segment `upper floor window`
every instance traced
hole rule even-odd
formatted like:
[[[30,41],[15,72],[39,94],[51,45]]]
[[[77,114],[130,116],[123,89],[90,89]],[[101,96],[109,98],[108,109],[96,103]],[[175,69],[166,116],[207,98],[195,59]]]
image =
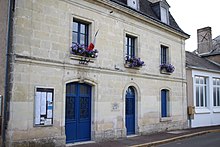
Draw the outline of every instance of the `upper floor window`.
[[[89,34],[89,25],[87,24],[74,19],[73,18],[72,33],[72,43],[79,43],[77,44],[85,45],[86,47],[88,46]]]
[[[205,77],[196,76],[195,79],[195,88],[196,92],[195,90],[196,102],[196,107],[207,107],[207,78]]]
[[[168,24],[168,12],[166,8],[162,7],[161,8],[161,21],[167,24]]]
[[[132,58],[136,56],[135,53],[136,55],[136,37],[128,35],[126,35],[126,53],[127,59]]]
[[[168,47],[161,45],[161,64],[168,64]]]
[[[138,0],[127,0],[127,4],[130,8],[131,7],[135,9],[138,9]]]
[[[161,92],[161,117],[169,117],[170,115],[170,101],[169,94],[169,90],[165,89],[162,89]]]
[[[213,79],[213,105],[216,106],[220,106],[220,79],[214,78]]]

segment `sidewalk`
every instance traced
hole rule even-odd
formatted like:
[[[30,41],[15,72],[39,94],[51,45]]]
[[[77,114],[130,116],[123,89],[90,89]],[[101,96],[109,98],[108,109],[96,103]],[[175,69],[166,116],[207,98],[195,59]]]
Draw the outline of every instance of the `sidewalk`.
[[[69,145],[67,146],[82,147],[126,147],[130,146],[135,147],[143,147],[161,144],[164,143],[186,138],[190,137],[204,134],[212,132],[220,132],[220,126],[214,126],[210,127],[205,127],[189,129],[172,131],[164,132],[155,134],[139,136],[129,137],[121,139],[109,141],[101,142],[97,143],[93,142],[90,142],[82,144],[78,143],[80,144]]]

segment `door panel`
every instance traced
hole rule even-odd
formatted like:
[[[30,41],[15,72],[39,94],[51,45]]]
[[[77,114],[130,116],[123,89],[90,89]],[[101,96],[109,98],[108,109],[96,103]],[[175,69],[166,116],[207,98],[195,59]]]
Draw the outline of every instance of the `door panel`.
[[[69,83],[71,84],[67,84],[66,99],[66,119],[65,123],[66,137],[66,141],[67,143],[71,143],[81,141],[87,141],[91,139],[91,86],[85,84],[75,83]]]

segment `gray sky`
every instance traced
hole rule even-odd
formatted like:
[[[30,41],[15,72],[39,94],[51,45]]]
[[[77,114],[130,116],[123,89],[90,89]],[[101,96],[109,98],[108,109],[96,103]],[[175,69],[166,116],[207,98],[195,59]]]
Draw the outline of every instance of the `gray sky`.
[[[197,49],[197,29],[209,26],[212,27],[212,38],[214,38],[220,35],[220,0],[171,0],[167,0],[170,6],[170,11],[176,21],[183,31],[190,35],[190,39],[187,40],[186,43],[185,49],[189,51],[193,51],[193,50]]]

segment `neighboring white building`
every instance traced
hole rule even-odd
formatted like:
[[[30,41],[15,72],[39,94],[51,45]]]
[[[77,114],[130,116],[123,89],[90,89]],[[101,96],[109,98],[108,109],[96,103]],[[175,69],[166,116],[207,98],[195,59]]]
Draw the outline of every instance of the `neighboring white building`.
[[[13,84],[10,88],[12,95],[8,98],[10,106],[6,108],[9,120],[5,122],[6,142],[9,146],[17,145],[24,146],[39,146],[43,144],[54,146],[63,146],[70,143],[93,140],[98,141],[123,137],[130,135],[139,135],[168,130],[187,128],[187,115],[185,57],[185,41],[190,36],[181,30],[170,13],[168,3],[164,0],[152,3],[146,0],[22,0],[15,0],[13,24],[12,61],[13,68],[11,72],[13,76],[12,80]],[[92,43],[97,32],[95,50]]]
[[[220,67],[218,63],[217,63],[220,59],[220,55],[219,48],[216,48],[216,39],[212,41],[215,42],[214,46],[212,43],[211,32],[211,27],[207,27],[198,30],[198,48],[194,53],[186,52],[186,60],[187,82],[188,104],[189,107],[193,106],[195,109],[195,114],[189,115],[189,123],[190,127],[198,127],[207,126],[220,125]]]

